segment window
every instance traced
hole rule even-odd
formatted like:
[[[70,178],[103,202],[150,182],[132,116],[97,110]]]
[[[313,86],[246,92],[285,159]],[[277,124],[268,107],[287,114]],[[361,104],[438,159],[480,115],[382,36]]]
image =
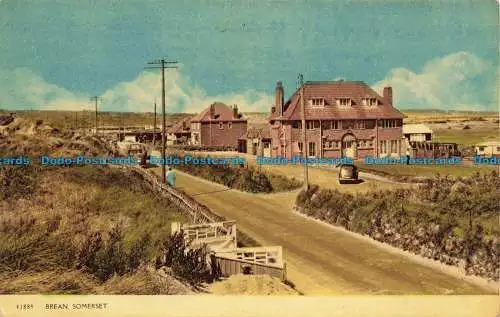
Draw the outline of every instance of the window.
[[[366,127],[366,122],[363,120],[357,120],[359,121],[355,121],[355,129],[365,129]]]
[[[341,98],[337,99],[337,105],[343,107],[347,107],[351,106],[351,99],[349,98]]]
[[[228,125],[228,129],[231,129],[232,127],[232,122],[229,122]]]
[[[302,127],[301,121],[292,121],[292,128],[297,129],[301,129]]]
[[[367,147],[371,147],[369,148],[373,147],[373,142],[372,141],[368,141],[367,143]]]
[[[379,127],[384,128],[394,128],[398,126],[397,121],[398,120],[379,120]]]
[[[353,129],[354,127],[354,121],[350,120],[346,120],[342,122],[342,128],[345,129]]]
[[[498,147],[497,146],[496,151],[500,151],[500,147]]]
[[[387,152],[387,142],[386,140],[382,140],[378,143],[380,144],[380,148],[379,150],[380,154],[386,154]]]
[[[378,105],[378,101],[377,98],[363,98],[362,101],[362,105],[365,106],[376,106]]]
[[[324,99],[322,98],[315,98],[311,99],[311,105],[314,107],[323,107],[324,105]]]
[[[299,153],[300,151],[302,154],[303,148],[303,142],[298,142]]]
[[[310,142],[309,145],[309,157],[314,157],[315,155],[315,144],[314,142]]]
[[[391,147],[391,153],[398,153],[398,141],[396,140],[392,140],[390,141]]]
[[[319,125],[319,121],[306,121],[306,129],[310,130],[319,128],[320,124]]]
[[[224,129],[223,124],[221,121],[219,124],[219,129]]]
[[[325,130],[338,130],[339,126],[339,122],[335,120],[325,120],[327,121],[322,121],[322,129]]]

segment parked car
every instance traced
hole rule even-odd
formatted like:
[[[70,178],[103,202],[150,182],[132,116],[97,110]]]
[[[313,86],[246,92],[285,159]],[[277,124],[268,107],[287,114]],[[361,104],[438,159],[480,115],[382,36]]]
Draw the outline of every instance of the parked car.
[[[352,164],[341,164],[337,167],[340,167],[338,177],[340,185],[341,184],[353,183],[357,183],[359,182],[358,175],[358,171],[356,166]]]

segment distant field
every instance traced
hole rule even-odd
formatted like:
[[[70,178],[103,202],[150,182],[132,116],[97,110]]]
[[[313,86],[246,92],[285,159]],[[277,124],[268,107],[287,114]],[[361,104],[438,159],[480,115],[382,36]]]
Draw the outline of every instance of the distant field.
[[[457,111],[450,111],[428,110],[402,110],[403,114],[408,117],[404,120],[407,122],[421,122],[444,121],[449,120],[449,121],[472,120],[493,120],[498,119],[499,115],[498,112],[479,112]]]
[[[434,140],[438,142],[448,142],[461,144],[466,145],[474,145],[481,142],[487,141],[494,140],[499,138],[499,131],[498,127],[490,126],[492,127],[477,128],[473,127],[467,130],[461,129],[449,129],[439,130],[435,131]]]

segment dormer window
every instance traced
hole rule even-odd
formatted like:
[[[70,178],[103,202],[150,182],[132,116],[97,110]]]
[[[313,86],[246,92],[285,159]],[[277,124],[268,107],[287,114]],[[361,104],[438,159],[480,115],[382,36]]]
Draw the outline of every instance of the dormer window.
[[[352,100],[349,98],[341,98],[337,99],[337,105],[343,107],[350,107],[352,104]]]
[[[362,101],[362,105],[365,106],[376,106],[378,105],[378,101],[377,98],[363,98]]]
[[[323,107],[325,104],[325,100],[322,98],[315,98],[311,99],[311,105],[314,107]]]

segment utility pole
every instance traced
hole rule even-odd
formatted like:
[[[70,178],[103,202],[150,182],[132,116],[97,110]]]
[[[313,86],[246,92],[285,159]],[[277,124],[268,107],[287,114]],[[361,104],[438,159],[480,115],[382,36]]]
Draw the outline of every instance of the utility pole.
[[[300,91],[301,111],[302,133],[302,138],[303,142],[302,149],[302,157],[304,160],[304,189],[307,190],[309,189],[308,174],[307,153],[307,149],[306,126],[306,119],[304,98],[303,75],[299,73],[298,78],[298,83],[300,86]]]
[[[166,183],[166,169],[165,165],[166,157],[166,114],[165,110],[166,108],[165,85],[165,69],[172,68],[177,68],[177,66],[167,66],[170,65],[174,65],[178,63],[175,61],[168,61],[164,59],[160,59],[162,60],[157,60],[147,63],[151,65],[156,65],[158,66],[146,67],[147,68],[161,69],[162,85],[162,114],[163,118],[162,135],[162,158],[164,161],[162,165],[162,177],[163,183]]]
[[[103,100],[98,96],[94,96],[89,99],[94,102],[95,102],[95,135],[98,135],[98,101]]]
[[[155,99],[154,106],[154,121],[153,138],[153,150],[156,144],[156,122],[157,124],[156,117],[157,112],[156,108],[157,104],[156,106],[156,101]]]

